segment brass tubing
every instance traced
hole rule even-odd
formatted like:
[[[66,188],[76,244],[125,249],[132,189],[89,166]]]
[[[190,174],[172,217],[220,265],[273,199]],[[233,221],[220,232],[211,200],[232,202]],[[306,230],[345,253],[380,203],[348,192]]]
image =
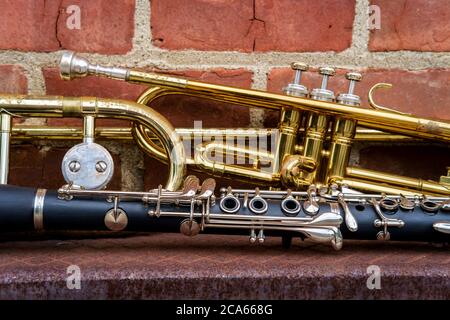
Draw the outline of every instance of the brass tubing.
[[[343,105],[338,103],[321,101],[300,97],[271,93],[265,91],[253,90],[193,81],[174,77],[119,68],[91,65],[87,60],[77,56],[72,52],[67,52],[61,57],[60,70],[62,79],[70,79],[92,75],[104,76],[115,79],[124,80],[132,83],[145,84],[167,88],[153,91],[147,102],[151,103],[155,99],[168,94],[182,94],[220,101],[230,102],[265,108],[278,109],[286,107],[302,111],[314,112],[330,116],[338,116],[356,121],[362,126],[375,129],[382,129],[386,131],[419,138],[438,140],[446,142],[450,141],[450,123],[380,110],[373,110]]]
[[[294,154],[297,140],[297,137],[301,120],[301,113],[297,111],[289,109],[283,108],[280,115],[279,132],[279,138],[275,145],[274,155],[273,160],[273,172],[279,173],[281,169],[285,156]]]
[[[78,140],[82,138],[82,129],[77,127],[43,126],[26,125],[16,124],[11,128],[12,140],[48,139],[55,140],[61,139]],[[260,136],[265,135],[269,136],[275,134],[276,129],[239,129],[207,128],[203,129],[187,128],[176,128],[175,131],[185,140],[195,136],[224,136],[226,135],[240,137],[238,136],[249,137]],[[358,142],[391,142],[395,143],[402,142],[411,142],[415,141],[419,142],[422,140],[415,140],[410,137],[392,134],[371,129],[357,128],[356,134],[354,140]],[[128,140],[133,140],[132,131],[132,127],[97,127],[95,130],[95,139]],[[154,141],[158,138],[146,128],[144,128],[148,137]],[[299,131],[300,135],[305,131],[302,127]],[[302,146],[297,145],[296,148],[302,150]]]
[[[0,119],[0,124],[1,128],[0,139],[0,184],[8,184],[9,164],[9,154],[11,131],[11,126],[12,122],[11,115],[5,112],[1,112]]]
[[[95,131],[95,117],[93,116],[85,116],[83,119],[84,124],[83,125],[83,141],[86,142],[92,142],[94,141]]]
[[[167,163],[169,162],[167,154],[163,148],[158,144],[158,140],[150,137],[146,132],[145,128],[141,125],[135,125],[132,131],[132,135],[136,142],[139,147],[148,155],[163,163]],[[193,158],[185,158],[186,164],[193,164]]]
[[[335,178],[341,178],[345,176],[345,172],[348,162],[355,133],[356,125],[354,121],[345,119],[337,118],[334,123],[332,129],[330,153],[328,161],[325,182],[326,183]]]
[[[273,163],[273,154],[259,151],[252,149],[248,149],[231,146],[221,143],[210,142],[212,143],[201,144],[196,146],[195,159],[195,163],[198,168],[207,170],[212,174],[216,176],[220,176],[235,175],[251,177],[251,179],[256,179],[269,182],[279,181],[279,176],[278,172],[274,173],[272,169],[270,172],[263,172],[259,169],[244,167],[243,166],[226,164],[222,162],[218,162],[210,159],[208,154],[213,151],[228,155],[232,154],[236,152],[239,154],[245,154],[250,155],[250,158],[265,159]]]
[[[351,178],[362,180],[371,181],[374,183],[384,183],[400,187],[417,190],[426,194],[431,194],[450,195],[450,188],[440,184],[437,182],[429,181],[396,175],[365,169],[352,167],[347,167],[346,172],[346,177]],[[375,191],[382,192],[379,190],[372,190]]]
[[[332,116],[339,116],[357,121],[360,126],[375,129],[379,129],[408,136],[426,139],[438,140],[446,142],[450,141],[450,123],[441,121],[394,113],[386,111],[365,109],[364,108],[348,106],[332,102],[328,102],[299,97],[290,96],[249,89],[245,89],[205,83],[158,75],[130,70],[128,76],[125,80],[134,83],[164,86],[168,88],[165,92],[158,91],[152,92],[152,96],[148,98],[148,104],[163,95],[176,94],[184,94],[208,99],[214,96],[213,100],[238,103],[253,106],[272,109],[279,109],[285,106],[298,110],[314,112]]]
[[[410,137],[398,134],[393,134],[373,129],[361,128],[357,127],[355,136],[353,140],[358,142],[362,141],[363,142],[390,142],[394,143],[401,142],[406,142],[421,141],[421,138]]]
[[[395,195],[402,194],[406,196],[422,195],[422,194],[431,196],[436,195],[431,193],[425,192],[420,192],[416,190],[412,190],[405,188],[398,187],[394,187],[387,185],[377,183],[373,182],[360,180],[356,179],[346,178],[342,178],[344,179],[340,179],[333,181],[333,182],[342,187],[346,187],[354,189],[361,190],[368,192],[382,193]]]
[[[304,140],[302,157],[305,159],[309,159],[314,162],[317,166],[321,163],[322,157],[322,153],[329,122],[328,117],[322,114],[310,113],[307,117],[306,130]],[[296,178],[297,182],[302,184],[296,187],[306,187],[313,183],[317,182],[316,179],[319,173],[315,168],[313,171],[301,169]]]
[[[170,171],[168,180],[166,184],[166,189],[171,190],[177,190],[180,186],[183,180],[186,165],[184,148],[179,138],[171,124],[161,115],[152,109],[134,102],[121,100],[106,99],[87,97],[34,96],[9,95],[0,95],[0,108],[9,113],[32,117],[75,117],[94,116],[100,118],[117,118],[129,120],[137,122],[150,129],[155,133],[163,145],[170,159],[169,171]]]
[[[80,140],[83,136],[83,129],[74,127],[75,128],[65,127],[40,126],[18,125],[14,125],[12,129],[12,140],[29,140],[40,139],[44,140],[48,139],[55,140]],[[132,129],[131,127],[126,128],[124,127],[120,128],[100,127],[95,129],[95,139],[129,140],[133,140],[133,137],[131,133]],[[157,139],[157,137],[152,134],[152,139]]]

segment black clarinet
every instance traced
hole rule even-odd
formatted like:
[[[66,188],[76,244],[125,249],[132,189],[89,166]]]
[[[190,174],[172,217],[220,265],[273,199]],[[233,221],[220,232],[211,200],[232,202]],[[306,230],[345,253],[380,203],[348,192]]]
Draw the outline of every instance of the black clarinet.
[[[168,232],[180,232],[187,236],[195,236],[201,232],[220,234],[248,235],[251,243],[263,243],[266,236],[281,237],[285,246],[289,246],[293,237],[299,237],[307,241],[329,244],[336,250],[342,249],[344,239],[409,241],[448,243],[450,239],[450,197],[438,197],[391,195],[373,195],[325,190],[312,186],[306,191],[273,191],[256,189],[252,190],[225,188],[219,190],[220,195],[214,195],[215,181],[207,178],[200,187],[197,177],[188,176],[181,191],[170,191],[160,188],[144,192],[111,191],[103,190],[84,190],[68,184],[57,190],[48,190],[4,185],[0,185],[0,232],[43,230],[90,230]]]

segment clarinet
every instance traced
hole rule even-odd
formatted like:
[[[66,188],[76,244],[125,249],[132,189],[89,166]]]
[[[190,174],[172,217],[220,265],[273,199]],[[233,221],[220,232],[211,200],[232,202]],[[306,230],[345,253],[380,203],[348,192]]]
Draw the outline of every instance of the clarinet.
[[[251,243],[263,243],[266,236],[281,237],[283,246],[288,247],[294,236],[317,243],[329,244],[336,250],[342,249],[343,239],[409,241],[448,243],[450,239],[450,197],[436,197],[354,193],[334,188],[327,189],[310,186],[307,191],[279,191],[255,189],[251,190],[224,188],[219,190],[219,197],[214,194],[216,183],[210,177],[200,185],[199,179],[188,175],[180,191],[166,191],[160,186],[156,189],[145,192],[112,191],[104,190],[86,190],[70,184],[55,190],[38,189],[8,185],[0,185],[0,232],[9,232],[39,230],[92,230],[164,232],[179,232],[187,236],[195,236],[201,232],[208,233],[238,235],[248,235]]]

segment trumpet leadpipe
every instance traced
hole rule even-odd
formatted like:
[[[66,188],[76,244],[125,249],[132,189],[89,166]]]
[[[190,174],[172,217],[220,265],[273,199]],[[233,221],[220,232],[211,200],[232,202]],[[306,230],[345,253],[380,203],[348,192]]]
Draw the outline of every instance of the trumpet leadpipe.
[[[163,88],[168,90],[152,90],[153,96],[145,99],[149,102],[161,96],[171,94],[183,94],[223,101],[239,103],[250,106],[273,109],[290,108],[295,110],[311,112],[331,116],[336,116],[356,120],[358,124],[368,128],[379,129],[412,137],[444,141],[450,141],[450,123],[436,120],[415,117],[411,115],[396,113],[386,110],[374,110],[307,98],[273,93],[251,89],[246,89],[200,82],[163,75],[113,67],[102,66],[90,64],[88,60],[77,56],[72,52],[66,52],[62,57],[60,63],[60,73],[62,78],[68,80],[75,78],[91,75],[103,76],[115,79],[141,84],[146,84]]]

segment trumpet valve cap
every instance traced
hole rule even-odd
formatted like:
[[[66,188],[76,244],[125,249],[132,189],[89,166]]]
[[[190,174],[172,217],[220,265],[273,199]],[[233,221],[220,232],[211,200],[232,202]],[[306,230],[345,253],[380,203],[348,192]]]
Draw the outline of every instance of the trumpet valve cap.
[[[355,72],[349,72],[345,74],[346,79],[347,79],[351,81],[358,81],[358,82],[362,80],[362,76],[361,73]]]
[[[320,69],[319,67],[319,72],[321,75],[334,76],[336,73],[335,69],[331,67],[321,67]]]
[[[309,67],[307,64],[300,62],[295,62],[291,63],[291,68],[294,70],[307,71]]]

